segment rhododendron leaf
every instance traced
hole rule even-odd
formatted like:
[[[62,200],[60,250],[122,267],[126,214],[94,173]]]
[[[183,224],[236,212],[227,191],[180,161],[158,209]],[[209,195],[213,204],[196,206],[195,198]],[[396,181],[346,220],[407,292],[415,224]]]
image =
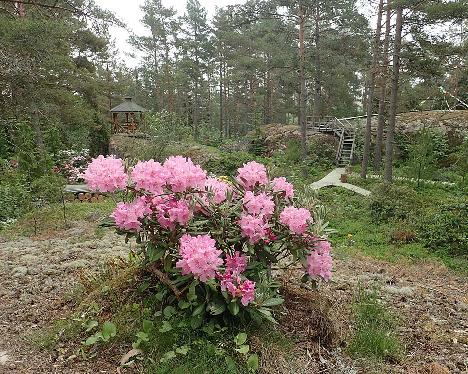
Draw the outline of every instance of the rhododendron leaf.
[[[208,304],[208,309],[211,315],[218,315],[222,313],[226,310],[226,305],[223,301],[219,299],[215,299]]]
[[[148,260],[151,262],[157,261],[163,257],[166,251],[164,248],[159,248],[155,246],[151,243],[149,243],[146,250],[147,252]]]
[[[242,345],[240,346],[241,347],[234,349],[238,352],[242,354],[247,354],[249,352],[250,348],[250,346],[248,345]]]
[[[263,315],[261,316],[271,322],[276,324],[278,322],[272,317],[271,310],[267,308],[262,307],[257,310]]]
[[[166,256],[164,259],[163,264],[164,262],[164,270],[166,271],[170,271],[172,268],[172,258],[170,256]]]
[[[248,337],[246,333],[238,333],[234,339],[234,341],[237,346],[241,346],[242,345],[247,341],[247,337]]]
[[[199,305],[193,310],[192,315],[192,316],[196,316],[202,313],[205,309],[205,303],[203,303]]]
[[[232,315],[236,316],[239,313],[240,309],[239,304],[238,306],[237,300],[234,300],[228,304],[228,309]]]
[[[162,321],[162,325],[160,329],[158,330],[162,333],[164,333],[172,330],[172,325],[167,321]]]
[[[279,298],[271,298],[263,302],[261,305],[265,307],[270,307],[280,305],[284,302],[284,299],[277,297]]]
[[[176,314],[176,311],[174,307],[169,305],[164,308],[163,313],[166,318],[169,318],[175,314]]]
[[[256,372],[259,368],[259,359],[257,354],[254,354],[250,355],[247,361],[247,368],[250,370],[248,371]]]

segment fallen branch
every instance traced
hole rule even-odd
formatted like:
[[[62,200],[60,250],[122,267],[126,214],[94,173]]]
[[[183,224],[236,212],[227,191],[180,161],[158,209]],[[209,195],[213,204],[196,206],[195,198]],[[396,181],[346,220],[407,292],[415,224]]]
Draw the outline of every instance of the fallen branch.
[[[177,299],[181,299],[182,293],[171,281],[167,275],[160,270],[159,269],[156,263],[154,263],[147,269],[154,275],[173,292]]]

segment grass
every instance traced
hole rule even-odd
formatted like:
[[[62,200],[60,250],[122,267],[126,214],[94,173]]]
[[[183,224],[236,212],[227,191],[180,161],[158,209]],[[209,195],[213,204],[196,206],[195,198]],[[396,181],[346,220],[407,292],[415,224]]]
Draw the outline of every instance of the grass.
[[[468,273],[468,260],[463,257],[454,257],[442,252],[433,252],[426,249],[417,239],[407,243],[392,243],[392,235],[399,230],[411,229],[408,222],[391,222],[377,224],[371,217],[367,199],[350,191],[339,188],[325,188],[318,191],[318,197],[327,207],[329,212],[328,217],[330,226],[337,231],[330,238],[339,255],[350,255],[359,253],[368,256],[391,262],[416,263],[420,261],[431,261],[442,262],[452,270],[462,273]],[[425,198],[434,200],[434,189],[430,189]],[[444,190],[439,196],[439,200],[449,198],[448,192]]]
[[[377,295],[377,291],[368,292],[360,290],[356,301],[353,308],[356,316],[356,331],[347,348],[348,353],[353,357],[358,358],[364,358],[374,360],[397,361],[401,356],[404,350],[401,344],[394,333],[396,325],[395,317],[391,314],[385,306],[379,302]]]

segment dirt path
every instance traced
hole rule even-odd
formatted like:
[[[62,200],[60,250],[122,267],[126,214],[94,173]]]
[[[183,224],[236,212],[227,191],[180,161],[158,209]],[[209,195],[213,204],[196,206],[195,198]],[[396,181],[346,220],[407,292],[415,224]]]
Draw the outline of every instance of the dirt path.
[[[342,319],[341,334],[345,342],[350,331],[349,312],[353,297],[359,287],[374,287],[377,283],[381,290],[382,299],[400,319],[399,335],[406,345],[406,356],[402,362],[389,365],[376,365],[373,370],[362,368],[367,366],[359,361],[339,367],[336,362],[327,364],[327,360],[343,356],[343,348],[339,347],[325,355],[308,359],[301,373],[314,373],[318,366],[323,373],[400,373],[423,374],[468,373],[468,282],[466,278],[455,276],[442,267],[430,263],[405,266],[386,263],[364,257],[335,258],[335,271],[333,281],[325,285],[321,292],[328,296],[337,319]],[[59,347],[53,351],[40,350],[33,345],[28,338],[31,334],[48,325],[53,321],[68,316],[70,311],[63,296],[71,297],[81,269],[96,269],[109,258],[116,256],[126,256],[129,248],[122,239],[109,231],[102,238],[94,235],[94,224],[85,223],[51,239],[32,240],[25,238],[12,241],[0,240],[0,373],[117,373],[117,357],[103,357],[93,362],[93,366],[61,352]]]

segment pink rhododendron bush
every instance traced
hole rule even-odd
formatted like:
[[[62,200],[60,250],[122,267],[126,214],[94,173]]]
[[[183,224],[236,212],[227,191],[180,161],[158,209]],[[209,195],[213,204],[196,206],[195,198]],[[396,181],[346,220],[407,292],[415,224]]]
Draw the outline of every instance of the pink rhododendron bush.
[[[284,178],[270,178],[264,165],[251,161],[239,169],[236,178],[219,178],[212,176],[190,160],[180,156],[170,157],[163,164],[153,161],[141,161],[127,170],[122,159],[99,156],[90,163],[83,176],[91,190],[111,192],[124,201],[118,203],[112,215],[118,233],[136,238],[142,263],[164,286],[164,301],[189,314],[193,328],[199,327],[211,316],[258,320],[262,317],[272,320],[271,307],[281,304],[278,287],[272,276],[272,269],[296,264],[304,270],[305,278],[316,280],[328,280],[331,276],[332,263],[330,243],[313,230],[314,214],[305,208],[295,206],[294,186]]]

